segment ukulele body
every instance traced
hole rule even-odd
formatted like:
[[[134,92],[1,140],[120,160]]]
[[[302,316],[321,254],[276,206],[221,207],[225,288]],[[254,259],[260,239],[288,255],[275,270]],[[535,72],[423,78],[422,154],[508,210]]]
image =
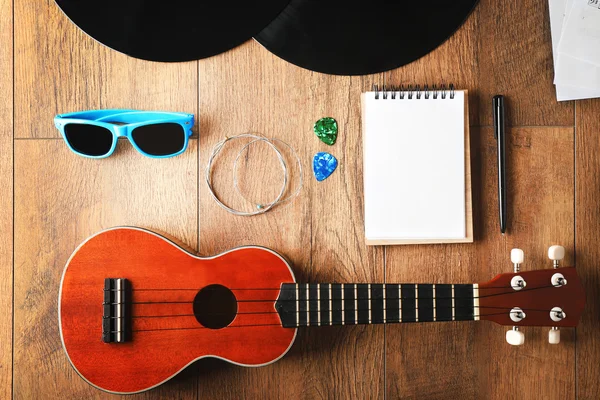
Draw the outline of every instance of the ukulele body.
[[[168,380],[194,361],[206,357],[215,357],[243,366],[262,366],[278,360],[289,350],[296,336],[296,329],[283,328],[275,306],[281,284],[296,282],[287,262],[275,252],[261,247],[242,247],[208,259],[195,256],[160,235],[139,228],[116,228],[99,233],[87,240],[73,253],[64,270],[59,297],[59,323],[62,342],[71,363],[78,373],[91,384],[103,390],[118,393],[133,393],[150,389]],[[127,280],[131,287],[126,299],[130,304],[127,340],[116,343],[103,341],[103,319],[105,315],[105,282],[107,278]],[[219,306],[227,308],[221,313],[211,312],[212,305]],[[231,313],[231,295],[235,296],[235,312]]]

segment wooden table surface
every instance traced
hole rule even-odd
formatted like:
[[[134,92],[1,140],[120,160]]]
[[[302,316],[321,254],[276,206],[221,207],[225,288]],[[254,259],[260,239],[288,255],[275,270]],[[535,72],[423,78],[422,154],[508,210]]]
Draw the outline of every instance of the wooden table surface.
[[[555,97],[547,2],[531,0],[482,1],[463,27],[437,50],[408,66],[386,73],[360,77],[339,77],[310,72],[282,61],[252,41],[222,55],[197,62],[170,64],[139,61],[103,47],[73,26],[51,0],[0,0],[0,291],[0,398],[99,398],[112,397],[89,386],[72,369],[61,346],[57,317],[58,287],[64,263],[78,244],[96,231],[118,225],[136,225],[168,233],[206,256],[249,243],[271,247],[290,259],[300,282],[480,282],[511,269],[509,249],[520,246],[525,252],[525,270],[551,267],[546,255],[548,245],[561,244],[567,248],[566,264],[576,263],[587,292],[587,309],[577,330],[563,330],[560,346],[548,345],[546,328],[525,328],[526,345],[512,348],[504,340],[505,328],[484,322],[316,328],[302,331],[288,356],[266,368],[244,368],[204,359],[158,389],[131,398],[249,398],[600,399],[600,266],[600,121],[598,100],[558,103]],[[364,245],[360,93],[374,84],[429,84],[448,81],[469,90],[475,238],[474,244],[371,247]],[[210,148],[221,138],[251,131],[285,140],[297,150],[307,176],[298,199],[263,216],[245,218],[233,216],[220,209],[209,196],[202,175]],[[114,156],[98,162],[73,155],[51,122],[55,114],[79,110],[117,107],[194,112],[199,122],[187,153],[165,161],[145,158],[121,141]],[[495,143],[492,126],[491,97],[499,92],[509,97],[509,233],[498,234]],[[278,183],[278,175],[256,159],[272,162],[267,149],[257,147],[249,155],[246,191],[271,194]],[[313,153],[330,150],[341,162],[336,172],[324,182],[316,182],[309,172]],[[331,148],[317,140],[312,131],[313,122],[324,116],[333,116],[341,123],[339,141]],[[230,177],[230,164],[222,163],[218,177]],[[221,184],[221,194],[232,199],[231,185]]]

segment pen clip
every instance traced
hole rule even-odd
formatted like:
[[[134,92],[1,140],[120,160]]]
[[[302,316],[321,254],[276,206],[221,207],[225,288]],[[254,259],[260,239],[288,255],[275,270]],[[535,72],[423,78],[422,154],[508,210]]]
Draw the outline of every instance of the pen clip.
[[[502,122],[502,117],[503,109],[502,111],[504,100],[504,96],[500,95],[493,96],[493,110],[494,132],[494,137],[498,141],[499,131],[501,129],[500,125]]]

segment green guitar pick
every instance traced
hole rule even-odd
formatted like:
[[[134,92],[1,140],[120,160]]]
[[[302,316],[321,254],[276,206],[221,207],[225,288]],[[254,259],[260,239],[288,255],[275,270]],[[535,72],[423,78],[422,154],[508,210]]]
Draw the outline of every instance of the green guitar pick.
[[[337,122],[334,118],[328,117],[319,119],[314,126],[314,131],[318,138],[323,142],[329,145],[333,145],[336,141],[338,134],[338,126]]]

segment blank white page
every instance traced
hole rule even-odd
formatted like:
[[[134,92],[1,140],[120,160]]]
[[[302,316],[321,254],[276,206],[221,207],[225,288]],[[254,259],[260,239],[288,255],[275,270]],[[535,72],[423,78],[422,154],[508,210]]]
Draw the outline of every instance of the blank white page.
[[[559,53],[563,53],[579,60],[600,66],[600,1],[596,0],[573,0],[571,9],[567,11],[567,15],[562,28],[562,33],[558,49]]]
[[[455,98],[424,99],[392,97],[375,99],[375,92],[363,93],[362,97],[365,221],[365,230],[367,242],[371,241],[434,240],[440,241],[466,238],[465,137],[465,92],[455,91]]]

